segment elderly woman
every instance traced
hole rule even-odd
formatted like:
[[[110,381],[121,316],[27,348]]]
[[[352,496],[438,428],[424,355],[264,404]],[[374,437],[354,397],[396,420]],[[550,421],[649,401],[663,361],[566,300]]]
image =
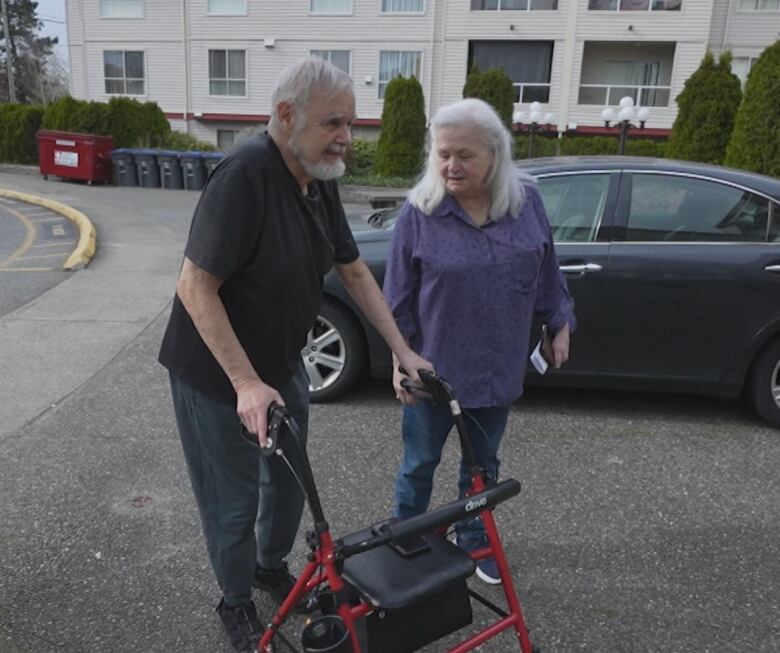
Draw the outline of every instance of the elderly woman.
[[[575,327],[573,303],[557,263],[551,232],[541,198],[531,179],[521,177],[511,162],[512,138],[494,110],[482,100],[467,99],[440,109],[430,124],[427,170],[409,195],[397,221],[383,289],[400,329],[414,351],[433,363],[437,372],[451,383],[463,407],[478,462],[492,481],[498,477],[498,449],[506,426],[510,405],[522,395],[532,320],[536,315],[546,327],[543,343],[544,356],[557,369],[568,359],[570,333]],[[393,386],[403,406],[404,457],[396,478],[396,515],[404,519],[428,510],[434,472],[453,422],[448,408],[415,401],[400,385],[401,375],[395,360]],[[456,526],[459,546],[468,551],[488,545],[480,517]],[[477,574],[485,583],[501,583],[495,559],[479,560]],[[462,497],[470,484],[467,467],[461,463],[459,487]]]

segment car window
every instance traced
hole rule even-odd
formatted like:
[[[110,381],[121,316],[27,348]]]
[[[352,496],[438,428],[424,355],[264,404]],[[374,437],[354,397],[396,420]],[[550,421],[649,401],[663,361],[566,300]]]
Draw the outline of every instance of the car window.
[[[691,177],[656,174],[633,174],[631,196],[626,236],[627,241],[655,242],[659,241],[672,242],[762,242],[766,240],[769,203],[764,198],[725,184]]]
[[[773,203],[772,208],[772,222],[769,237],[769,242],[780,243],[780,204]]]
[[[552,229],[554,242],[591,242],[595,240],[606,200],[609,183],[609,174],[592,174],[564,175],[541,177],[538,182],[539,188]]]

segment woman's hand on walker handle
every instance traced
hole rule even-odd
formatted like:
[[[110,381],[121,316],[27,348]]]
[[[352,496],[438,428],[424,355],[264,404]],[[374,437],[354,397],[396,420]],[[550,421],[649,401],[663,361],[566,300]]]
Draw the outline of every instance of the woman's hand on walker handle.
[[[421,384],[417,370],[424,369],[433,371],[433,367],[431,363],[418,355],[408,348],[400,357],[393,353],[393,386],[396,397],[402,404],[409,405],[416,403],[415,398],[401,386],[401,380],[406,376],[399,371],[399,367],[409,372],[408,377],[414,384]]]

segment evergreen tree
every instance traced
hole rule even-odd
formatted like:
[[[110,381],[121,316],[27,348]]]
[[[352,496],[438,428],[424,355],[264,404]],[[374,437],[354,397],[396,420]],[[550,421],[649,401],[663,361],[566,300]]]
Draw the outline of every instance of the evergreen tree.
[[[46,103],[48,83],[46,79],[54,45],[59,41],[55,38],[39,36],[43,24],[37,17],[38,2],[31,0],[6,0],[8,14],[10,47],[14,65],[14,78],[17,103]],[[5,37],[2,21],[0,21],[0,56],[2,60],[2,70],[0,76],[0,100],[8,102],[9,98],[7,71],[7,56],[5,50]]]
[[[667,155],[672,158],[716,164],[723,162],[730,137],[734,127],[734,121],[742,96],[740,80],[731,72],[731,55],[728,51],[721,55],[717,64],[712,54],[708,52],[697,69],[686,82],[683,90],[677,97],[678,112],[668,144]]]
[[[767,47],[753,65],[745,88],[744,97],[736,117],[734,132],[728,146],[725,162],[728,165],[780,178],[780,40],[771,46]]]
[[[421,168],[426,129],[426,120],[422,87],[416,78],[395,77],[386,88],[382,118],[382,127],[377,146],[375,165],[375,173],[385,176],[412,176],[418,174]]]
[[[475,63],[469,71],[462,93],[463,98],[481,97],[479,96],[482,80],[482,75]]]
[[[476,66],[472,66],[463,89],[463,98],[475,97],[481,99],[491,105],[499,115],[506,126],[511,129],[514,104],[514,89],[512,80],[503,69],[496,67],[489,69],[485,73],[481,73]]]

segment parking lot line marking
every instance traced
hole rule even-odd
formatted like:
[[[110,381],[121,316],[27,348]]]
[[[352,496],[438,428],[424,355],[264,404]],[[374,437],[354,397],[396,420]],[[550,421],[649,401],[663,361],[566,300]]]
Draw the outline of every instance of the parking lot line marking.
[[[35,272],[52,271],[56,268],[31,267],[29,268],[0,268],[0,273],[9,272]]]
[[[6,206],[6,211],[20,220],[26,229],[26,234],[24,239],[17,249],[13,252],[5,259],[0,261],[0,269],[4,268],[17,259],[30,249],[35,239],[36,231],[35,226],[26,216],[12,208]]]
[[[31,256],[26,256],[20,257],[15,260],[19,261],[23,261],[35,259],[50,258],[57,257],[61,257],[68,254],[68,252],[61,253],[57,253],[47,254]]]
[[[34,223],[53,222],[65,222],[67,219],[61,216],[56,217],[38,218],[30,218],[30,221]]]
[[[60,247],[71,246],[75,244],[75,241],[69,240],[71,241],[65,241],[59,242],[38,244],[31,247],[31,249],[47,247]]]

